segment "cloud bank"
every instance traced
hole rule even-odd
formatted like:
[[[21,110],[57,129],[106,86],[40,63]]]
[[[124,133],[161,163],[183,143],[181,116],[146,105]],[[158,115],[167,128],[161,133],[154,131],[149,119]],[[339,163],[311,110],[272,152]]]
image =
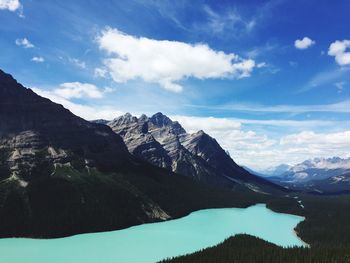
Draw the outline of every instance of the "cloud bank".
[[[104,61],[105,66],[113,80],[117,82],[124,82],[135,79],[141,79],[146,82],[157,83],[162,87],[167,90],[175,92],[181,92],[184,88],[177,82],[190,77],[199,79],[232,78],[238,79],[250,76],[256,65],[254,60],[250,59],[242,59],[236,54],[213,50],[208,45],[200,43],[196,44],[188,44],[183,42],[163,40],[156,40],[143,37],[137,37],[126,34],[116,29],[110,28],[105,28],[97,39],[100,49],[106,51],[109,56]]]

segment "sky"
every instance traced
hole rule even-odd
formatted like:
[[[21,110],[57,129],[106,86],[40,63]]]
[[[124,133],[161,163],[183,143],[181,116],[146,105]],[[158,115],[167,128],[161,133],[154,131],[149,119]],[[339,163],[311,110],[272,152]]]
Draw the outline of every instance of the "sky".
[[[350,1],[302,0],[189,1],[147,0],[76,0],[68,1],[0,0],[0,68],[11,74],[21,83],[43,96],[63,105],[77,115],[89,120],[104,118],[110,120],[128,112],[137,115],[161,112],[180,122],[189,133],[203,130],[215,138],[237,163],[259,171],[282,163],[295,164],[311,158],[338,156],[344,158],[350,158]]]

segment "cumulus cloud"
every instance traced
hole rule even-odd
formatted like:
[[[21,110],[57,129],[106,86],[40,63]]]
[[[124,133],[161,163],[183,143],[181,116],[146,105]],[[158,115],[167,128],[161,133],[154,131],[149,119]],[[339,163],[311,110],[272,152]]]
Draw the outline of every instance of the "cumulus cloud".
[[[36,56],[34,57],[30,60],[37,63],[41,63],[45,61],[46,60],[42,57],[40,56]]]
[[[113,91],[114,90],[110,88],[100,89],[94,85],[93,84],[76,82],[72,82],[68,83],[64,83],[59,86],[60,87],[56,89],[52,92],[56,95],[66,99],[79,98],[93,98],[98,99],[103,97],[105,93]]]
[[[346,50],[350,48],[350,40],[346,40],[340,41],[337,40],[330,45],[328,51],[328,55],[331,56],[335,57],[336,62],[341,66],[343,66],[350,65],[350,51],[348,51]]]
[[[8,10],[13,12],[20,9],[21,8],[21,4],[20,4],[19,0],[0,0],[0,10]]]
[[[75,103],[64,97],[59,95],[60,94],[54,91],[49,91],[38,88],[31,88],[34,92],[41,96],[49,99],[54,102],[62,105],[69,110],[74,114],[88,120],[101,119],[99,118],[110,120],[120,115],[124,114],[124,112],[118,110],[113,107],[109,106],[96,106],[86,105]]]
[[[147,38],[128,35],[116,29],[106,28],[97,39],[100,49],[105,50],[110,56],[103,61],[112,79],[117,82],[124,82],[135,79],[141,79],[146,82],[157,83],[166,89],[175,92],[181,92],[183,88],[178,82],[189,77],[201,79],[216,78],[226,78],[230,77],[239,79],[240,78],[249,77],[256,65],[254,60],[241,58],[237,55],[232,53],[227,54],[221,51],[215,51],[205,44],[189,44],[177,41],[157,40]]]
[[[300,39],[295,40],[295,44],[294,42],[295,48],[303,50],[304,49],[306,49],[310,47],[316,43],[316,42],[308,37],[303,37],[305,38],[298,40]]]
[[[25,48],[34,48],[34,46],[27,38],[24,38],[20,39],[16,39],[15,43],[16,43],[17,46],[21,46]]]

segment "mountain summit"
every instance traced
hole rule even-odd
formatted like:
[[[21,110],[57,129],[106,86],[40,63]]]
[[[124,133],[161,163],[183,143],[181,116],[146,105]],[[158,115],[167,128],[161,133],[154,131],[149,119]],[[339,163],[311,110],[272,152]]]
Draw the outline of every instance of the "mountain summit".
[[[172,121],[169,117],[159,112],[150,117],[143,115],[139,118],[127,113],[106,124],[111,127],[113,131],[122,136],[130,152],[139,158],[145,160],[154,165],[171,170],[176,173],[185,175],[194,179],[216,185],[222,185],[231,186],[236,184],[243,185],[255,191],[262,191],[272,185],[263,179],[251,174],[234,162],[217,141],[202,130],[192,134],[188,134],[178,121]]]

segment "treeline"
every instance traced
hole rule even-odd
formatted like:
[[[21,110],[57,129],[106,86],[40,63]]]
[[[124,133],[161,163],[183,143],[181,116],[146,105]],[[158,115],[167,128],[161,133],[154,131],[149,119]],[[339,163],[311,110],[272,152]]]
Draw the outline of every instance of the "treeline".
[[[237,235],[226,240],[222,243],[216,246],[188,255],[162,261],[162,263],[254,263],[258,262],[265,263],[273,262],[294,263],[304,262],[315,263],[350,263],[350,246],[324,247],[302,248],[298,247],[290,248],[283,248],[253,236],[245,235]]]
[[[307,218],[297,226],[297,231],[302,239],[313,247],[325,246],[336,247],[343,245],[350,246],[350,195],[324,196],[305,195],[300,197],[305,205],[305,209],[304,216]]]

